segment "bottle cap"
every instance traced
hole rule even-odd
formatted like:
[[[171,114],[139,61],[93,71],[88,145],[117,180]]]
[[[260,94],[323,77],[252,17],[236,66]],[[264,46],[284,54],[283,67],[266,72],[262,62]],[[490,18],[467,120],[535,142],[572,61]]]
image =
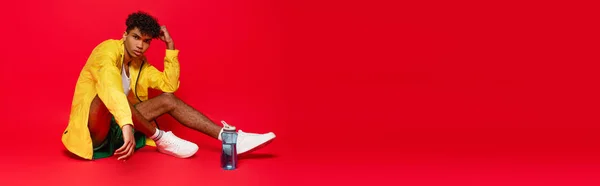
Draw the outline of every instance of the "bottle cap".
[[[236,127],[234,126],[229,125],[223,120],[220,122],[222,123],[224,127],[223,126],[223,130],[234,131],[236,130]]]

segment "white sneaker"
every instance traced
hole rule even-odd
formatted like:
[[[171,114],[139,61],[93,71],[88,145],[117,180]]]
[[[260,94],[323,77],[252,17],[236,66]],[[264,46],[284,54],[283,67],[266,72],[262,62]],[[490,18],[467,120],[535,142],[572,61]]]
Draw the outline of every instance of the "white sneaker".
[[[170,131],[164,133],[160,139],[156,141],[156,146],[159,152],[170,155],[180,158],[187,158],[195,154],[198,150],[198,146],[193,143],[180,138],[176,136]]]
[[[255,150],[267,144],[272,140],[275,138],[275,133],[271,132],[264,134],[246,133],[241,130],[238,131],[237,144],[237,154],[241,154],[247,152],[251,150]]]

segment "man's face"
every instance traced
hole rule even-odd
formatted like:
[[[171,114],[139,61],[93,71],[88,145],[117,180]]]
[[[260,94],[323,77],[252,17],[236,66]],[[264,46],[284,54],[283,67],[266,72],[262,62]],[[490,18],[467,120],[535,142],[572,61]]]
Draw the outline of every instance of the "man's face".
[[[151,36],[147,35],[142,35],[139,29],[137,27],[124,34],[124,43],[126,52],[128,53],[131,58],[138,58],[142,56],[149,47],[152,40]]]

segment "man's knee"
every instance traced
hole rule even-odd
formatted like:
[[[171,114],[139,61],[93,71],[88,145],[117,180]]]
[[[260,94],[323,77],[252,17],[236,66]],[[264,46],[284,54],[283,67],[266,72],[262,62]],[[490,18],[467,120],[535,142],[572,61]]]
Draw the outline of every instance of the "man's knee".
[[[108,134],[110,126],[111,119],[111,115],[107,108],[97,95],[93,100],[90,108],[90,112],[88,120],[88,126],[92,140],[95,147],[104,140]]]
[[[171,102],[176,103],[174,102],[179,101],[179,99],[175,94],[171,93],[162,93],[162,96],[164,96],[168,102]]]
[[[163,103],[167,108],[171,109],[176,107],[177,102],[179,99],[172,93],[164,93],[160,96],[164,96]]]
[[[162,96],[166,97],[170,99],[176,98],[175,94],[173,93],[166,92],[162,93]]]
[[[102,100],[97,96],[95,96],[90,106],[90,115],[97,115],[102,116],[108,114],[109,112]]]

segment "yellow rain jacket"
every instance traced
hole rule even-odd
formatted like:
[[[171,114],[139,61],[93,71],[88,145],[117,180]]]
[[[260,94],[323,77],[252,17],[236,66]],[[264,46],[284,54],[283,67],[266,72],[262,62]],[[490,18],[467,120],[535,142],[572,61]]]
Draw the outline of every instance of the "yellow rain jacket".
[[[133,124],[132,119],[132,115],[128,101],[134,103],[138,102],[138,98],[143,101],[148,100],[148,87],[166,92],[174,92],[179,88],[179,83],[180,68],[178,58],[179,50],[171,50],[167,49],[164,61],[164,69],[162,73],[143,59],[132,61],[129,66],[131,81],[130,86],[131,90],[129,95],[125,95],[122,86],[121,75],[124,53],[124,39],[118,40],[109,39],[99,44],[92,52],[81,72],[77,81],[73,98],[68,125],[62,136],[62,141],[65,147],[71,152],[85,159],[91,160],[93,156],[93,148],[92,141],[88,127],[88,120],[91,103],[95,96],[98,95],[114,117],[117,123],[121,127],[126,124]],[[153,141],[147,138],[146,145],[155,146]]]

